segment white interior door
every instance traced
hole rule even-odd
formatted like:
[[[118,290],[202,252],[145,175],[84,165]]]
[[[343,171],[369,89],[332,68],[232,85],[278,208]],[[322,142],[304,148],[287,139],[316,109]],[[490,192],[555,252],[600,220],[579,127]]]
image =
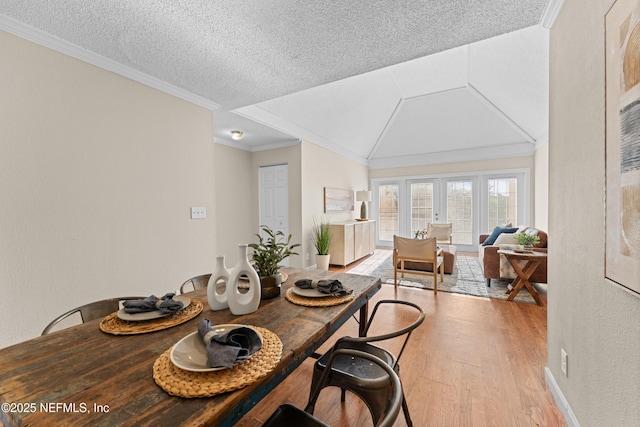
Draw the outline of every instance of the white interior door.
[[[282,231],[287,237],[289,233],[288,222],[288,165],[265,166],[259,168],[259,187],[260,225],[265,225],[275,231]],[[288,266],[288,259],[285,259],[282,264]]]

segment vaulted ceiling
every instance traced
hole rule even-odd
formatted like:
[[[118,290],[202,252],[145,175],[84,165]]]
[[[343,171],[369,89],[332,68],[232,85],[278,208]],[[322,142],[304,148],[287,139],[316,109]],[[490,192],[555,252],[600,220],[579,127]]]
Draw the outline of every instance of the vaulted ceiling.
[[[548,25],[544,25],[562,1],[534,0],[513,3],[500,0],[438,0],[426,1],[364,0],[345,2],[322,0],[237,1],[185,0],[78,1],[4,0],[0,5],[1,28],[214,110],[215,141],[252,151],[291,144],[303,138],[366,164],[373,168],[532,154],[536,143],[546,142],[548,123]],[[231,141],[229,130],[240,129],[246,134],[242,141]]]

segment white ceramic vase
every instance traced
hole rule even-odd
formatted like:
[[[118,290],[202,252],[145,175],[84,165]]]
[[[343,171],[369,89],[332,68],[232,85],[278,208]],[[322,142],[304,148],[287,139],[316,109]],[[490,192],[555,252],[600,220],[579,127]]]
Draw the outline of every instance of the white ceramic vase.
[[[216,266],[214,272],[208,281],[207,290],[208,302],[211,310],[215,311],[228,308],[227,293],[230,277],[230,273],[225,264],[225,256],[216,256]]]
[[[329,267],[330,256],[329,254],[325,255],[321,255],[317,254],[315,255],[316,259],[316,268],[319,270],[328,271]]]
[[[261,288],[259,276],[249,261],[247,255],[247,251],[248,245],[238,245],[238,263],[230,272],[230,276],[227,285],[227,300],[230,311],[235,315],[242,315],[251,313],[257,311],[261,298]],[[240,279],[243,275],[249,278],[249,287],[247,291],[241,293],[239,287]]]

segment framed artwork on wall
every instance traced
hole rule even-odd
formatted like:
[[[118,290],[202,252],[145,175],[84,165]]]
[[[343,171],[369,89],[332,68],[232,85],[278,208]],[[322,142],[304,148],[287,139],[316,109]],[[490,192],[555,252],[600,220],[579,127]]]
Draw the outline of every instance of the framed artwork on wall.
[[[605,277],[614,282],[640,294],[640,0],[617,0],[607,14],[605,23],[606,37],[606,236]]]
[[[339,212],[354,211],[354,191],[350,190],[336,189],[324,187],[324,212],[327,213]]]

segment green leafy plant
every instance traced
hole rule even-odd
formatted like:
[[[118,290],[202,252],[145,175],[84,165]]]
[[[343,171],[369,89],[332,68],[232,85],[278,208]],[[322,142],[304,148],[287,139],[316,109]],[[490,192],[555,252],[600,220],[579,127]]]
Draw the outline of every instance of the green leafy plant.
[[[424,239],[427,234],[427,230],[425,229],[419,229],[415,231],[415,236],[414,238],[416,239],[421,238],[419,239]]]
[[[533,235],[529,234],[522,232],[524,233],[519,233],[515,235],[516,240],[519,245],[535,245],[539,243],[541,238],[537,235]]]
[[[254,250],[252,257],[256,271],[260,277],[271,276],[276,276],[279,272],[279,263],[286,258],[292,255],[299,255],[293,250],[301,244],[291,244],[291,233],[287,238],[282,231],[275,232],[266,226],[261,226],[261,230],[266,234],[266,238],[257,233],[256,235],[259,239],[258,243],[250,243],[248,246]]]
[[[328,255],[331,241],[331,230],[330,223],[323,221],[319,223],[315,219],[312,228],[312,240],[318,255]]]

